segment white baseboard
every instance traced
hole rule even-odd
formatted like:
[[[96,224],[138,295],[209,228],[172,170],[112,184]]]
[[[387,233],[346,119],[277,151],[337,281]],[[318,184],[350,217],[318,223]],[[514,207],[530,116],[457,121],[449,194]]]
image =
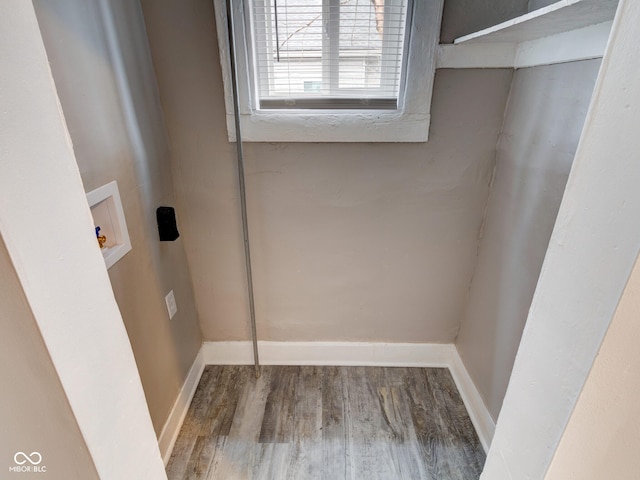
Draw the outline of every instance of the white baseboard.
[[[361,342],[286,342],[258,341],[260,363],[266,365],[325,365],[348,366],[405,366],[428,367],[447,367],[450,363],[450,358],[455,347],[450,344],[371,343]],[[253,364],[253,352],[251,342],[205,342],[203,346],[205,364],[231,365]]]
[[[479,437],[481,443],[486,453],[488,451],[495,432],[495,423],[486,406],[481,396],[463,363],[455,345],[452,345],[454,351],[451,357],[451,362],[448,367],[459,391],[469,415]]]
[[[198,385],[206,363],[204,359],[203,350],[201,347],[188,373],[185,381],[174,404],[167,420],[158,439],[159,448],[165,465],[168,463],[171,453],[196,389]]]
[[[376,366],[443,367],[449,368],[458,389],[484,449],[488,451],[495,429],[495,424],[453,344],[374,343],[360,342],[282,342],[258,341],[260,363],[264,365],[311,365]],[[251,342],[204,342],[202,349],[205,364],[218,365],[244,365],[253,363],[253,352]]]

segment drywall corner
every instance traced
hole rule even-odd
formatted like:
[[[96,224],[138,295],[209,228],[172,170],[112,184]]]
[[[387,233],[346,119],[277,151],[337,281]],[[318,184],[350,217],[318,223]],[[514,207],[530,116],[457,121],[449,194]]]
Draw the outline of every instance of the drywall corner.
[[[144,478],[162,479],[166,477],[133,354],[109,281],[103,258],[96,242],[94,226],[60,106],[33,6],[30,1],[0,2],[0,91],[3,113],[0,117],[0,170],[0,231],[21,285],[99,477],[107,479]]]

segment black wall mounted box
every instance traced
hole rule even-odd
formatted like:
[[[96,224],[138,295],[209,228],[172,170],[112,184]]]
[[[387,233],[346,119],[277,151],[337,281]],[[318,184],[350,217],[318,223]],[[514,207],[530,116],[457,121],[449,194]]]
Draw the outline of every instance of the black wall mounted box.
[[[180,235],[177,228],[175,212],[174,208],[161,206],[157,208],[156,213],[159,235],[160,241],[175,241]]]

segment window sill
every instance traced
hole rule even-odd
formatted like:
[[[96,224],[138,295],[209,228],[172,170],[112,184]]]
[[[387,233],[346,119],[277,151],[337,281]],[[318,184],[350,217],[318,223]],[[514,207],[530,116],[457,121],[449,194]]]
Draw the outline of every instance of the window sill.
[[[242,141],[257,142],[427,142],[430,119],[430,114],[410,114],[394,112],[376,111],[345,112],[341,111],[319,113],[315,111],[288,111],[266,112],[262,111],[251,114],[241,114]],[[230,143],[235,141],[234,113],[228,113],[226,117]]]

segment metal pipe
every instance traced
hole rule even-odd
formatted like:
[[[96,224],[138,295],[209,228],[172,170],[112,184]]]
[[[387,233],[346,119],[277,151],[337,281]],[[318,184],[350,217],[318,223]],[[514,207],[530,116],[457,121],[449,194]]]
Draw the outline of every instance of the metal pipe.
[[[251,327],[255,372],[256,378],[260,378],[260,368],[258,351],[254,296],[251,263],[249,235],[247,214],[243,146],[240,123],[236,63],[235,53],[236,47],[234,39],[232,10],[231,3],[234,0],[226,0],[226,6],[228,33],[233,99],[238,172],[241,206],[247,283],[249,302]]]

